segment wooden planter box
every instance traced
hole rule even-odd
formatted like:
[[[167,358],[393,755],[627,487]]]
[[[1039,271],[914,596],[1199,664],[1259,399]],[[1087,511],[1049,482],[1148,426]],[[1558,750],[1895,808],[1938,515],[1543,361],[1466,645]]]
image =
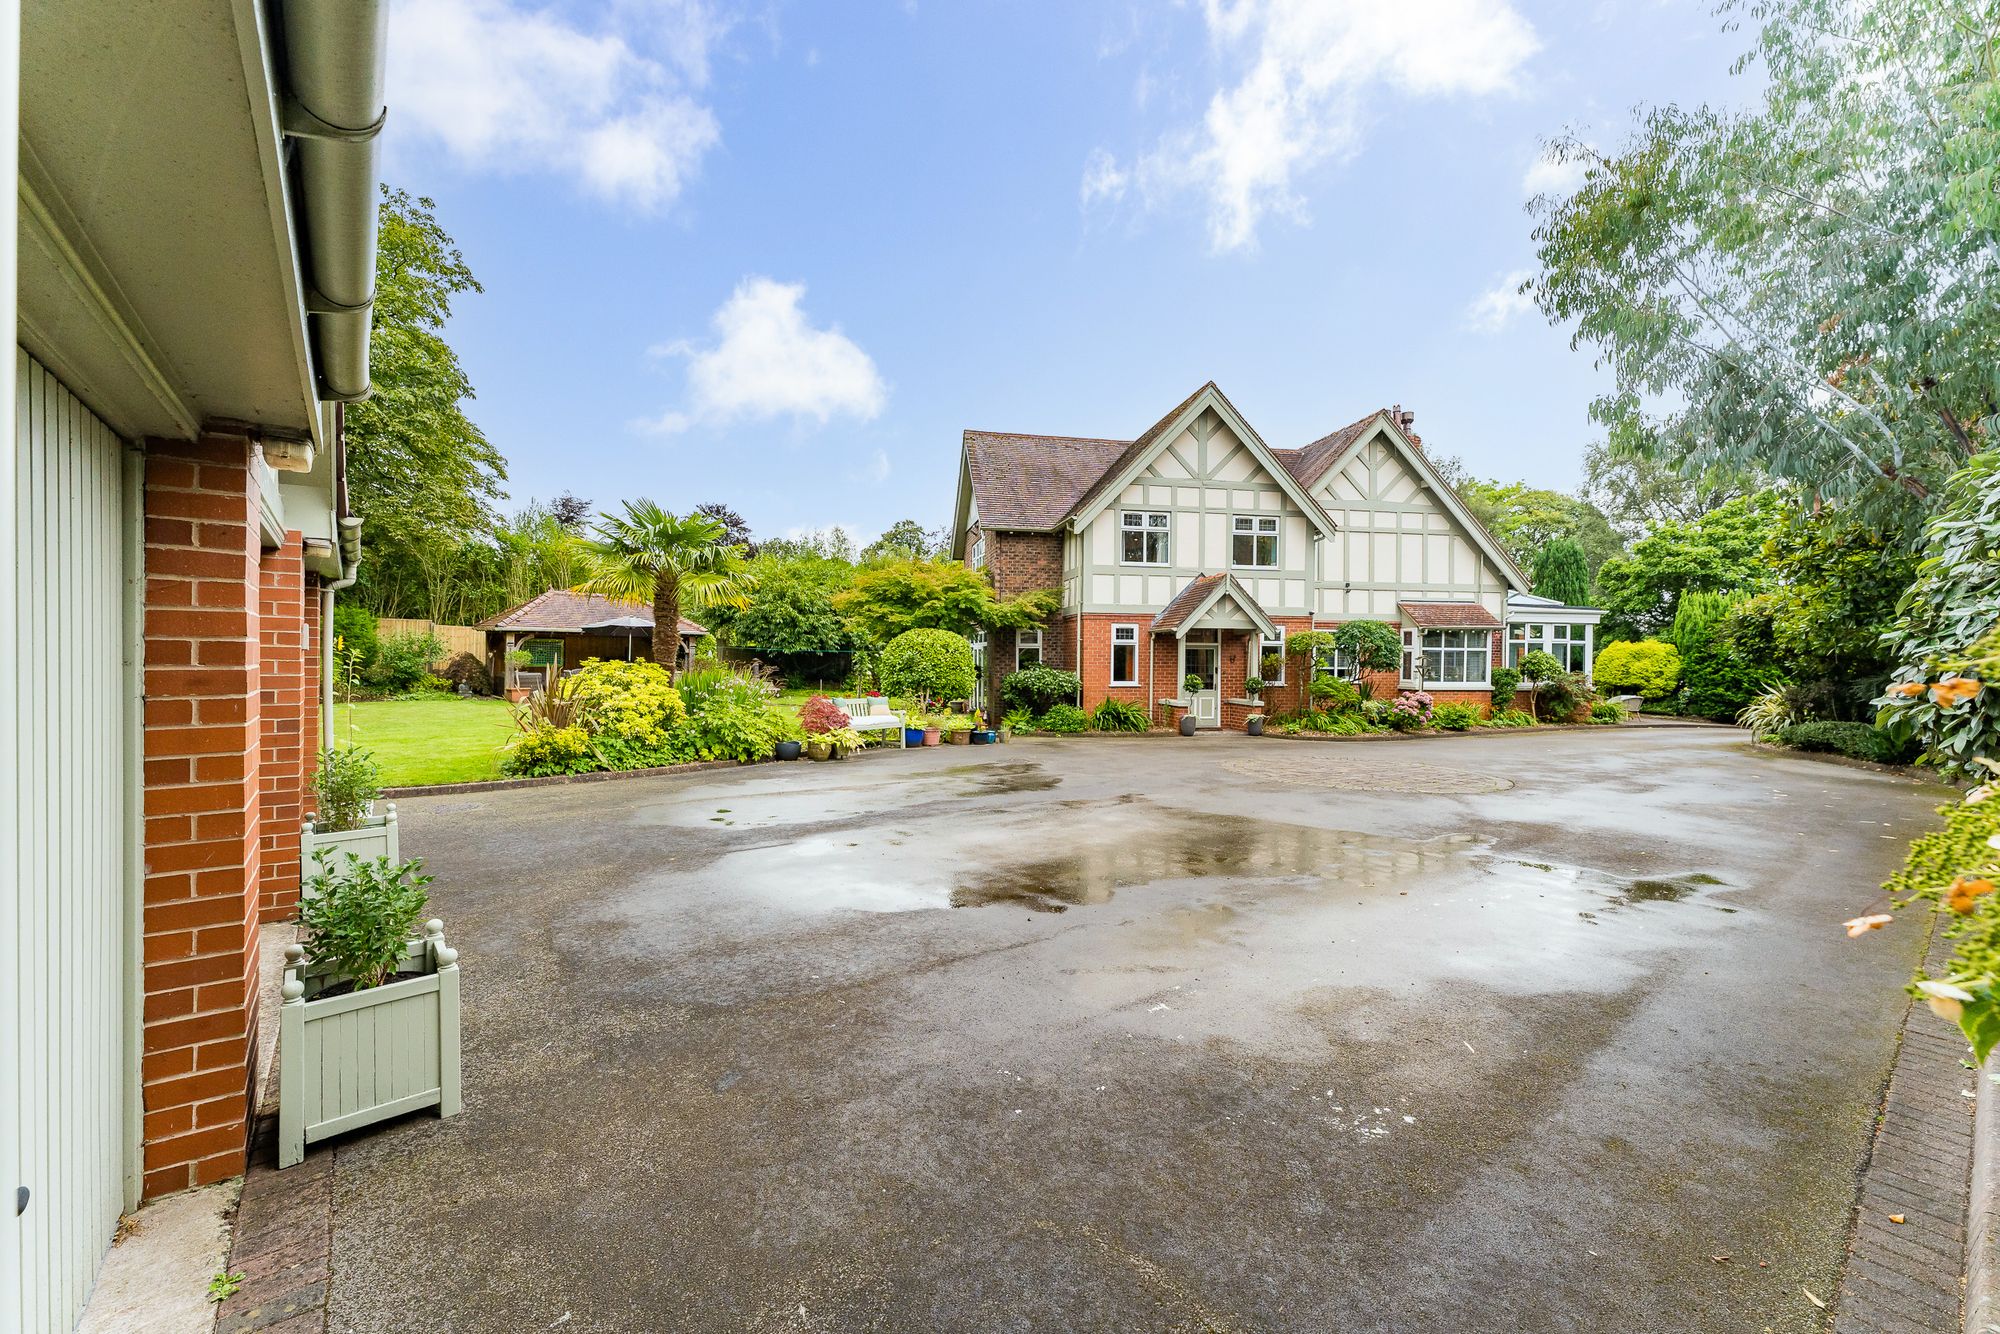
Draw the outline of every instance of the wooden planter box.
[[[314,854],[321,850],[328,852],[327,869],[337,876],[344,871],[348,854],[367,862],[385,856],[394,864],[400,864],[398,828],[395,804],[384,803],[383,814],[369,817],[356,829],[341,831],[318,831],[314,822],[309,820],[302,825],[300,847],[301,899],[308,897],[309,882],[318,869]]]
[[[445,944],[440,920],[431,919],[422,939],[411,941],[397,981],[320,1000],[318,995],[344,979],[328,966],[306,963],[302,946],[288,946],[280,1010],[278,1164],[281,1169],[302,1162],[307,1145],[340,1133],[433,1106],[441,1117],[460,1112],[460,977],[456,951]]]

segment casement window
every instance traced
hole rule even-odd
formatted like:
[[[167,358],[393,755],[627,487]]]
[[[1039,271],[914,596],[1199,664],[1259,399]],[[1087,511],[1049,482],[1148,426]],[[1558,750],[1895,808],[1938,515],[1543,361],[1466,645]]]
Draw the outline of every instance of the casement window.
[[[1421,685],[1425,688],[1484,688],[1490,683],[1491,632],[1484,630],[1450,629],[1422,631],[1407,629],[1402,632],[1404,645],[1401,679],[1405,686]]]
[[[1518,666],[1521,659],[1527,652],[1539,650],[1548,652],[1564,665],[1566,671],[1581,672],[1587,670],[1589,651],[1589,626],[1585,624],[1563,623],[1532,623],[1516,622],[1510,624],[1506,661],[1509,666]]]
[[[1260,637],[1259,661],[1254,665],[1251,674],[1259,676],[1267,686],[1284,684],[1286,667],[1286,629],[1280,625],[1276,639]],[[1276,655],[1275,671],[1270,660]]]
[[[1137,685],[1137,654],[1139,639],[1139,627],[1135,624],[1120,624],[1111,626],[1110,685]]]
[[[1240,515],[1232,517],[1232,565],[1239,568],[1274,569],[1279,565],[1279,518],[1275,516]]]
[[[983,532],[975,536],[971,544],[968,556],[970,565],[975,568],[982,568],[985,563],[985,542]]]
[[[1042,664],[1043,631],[1037,629],[1017,631],[1016,646],[1016,670]]]
[[[1357,675],[1356,664],[1352,654],[1335,646],[1329,645],[1317,651],[1315,663],[1316,674],[1336,676],[1345,679],[1352,679]],[[1332,627],[1314,627],[1318,629]]]
[[[1123,564],[1164,565],[1170,564],[1170,514],[1166,512],[1136,511],[1122,511],[1120,517],[1121,543],[1120,559]]]

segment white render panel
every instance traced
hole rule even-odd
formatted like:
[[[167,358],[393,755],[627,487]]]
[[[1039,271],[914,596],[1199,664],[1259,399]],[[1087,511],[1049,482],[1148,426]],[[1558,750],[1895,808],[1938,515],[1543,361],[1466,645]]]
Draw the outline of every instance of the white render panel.
[[[1123,604],[1137,604],[1144,601],[1144,586],[1146,582],[1144,576],[1136,575],[1123,575],[1118,577],[1118,594],[1117,601]]]
[[[1227,517],[1225,513],[1209,512],[1202,515],[1201,526],[1202,544],[1199,554],[1200,568],[1205,571],[1216,571],[1226,567],[1229,557],[1227,538]]]
[[[16,1221],[18,1291],[0,1293],[0,1324],[29,1331],[73,1329],[124,1206],[126,1146],[138,1129],[126,1123],[125,1002],[134,981],[124,964],[128,887],[125,882],[124,563],[123,442],[42,366],[17,348],[15,526],[12,574],[18,624],[9,627],[10,671],[18,700],[12,845],[0,854],[20,894],[17,918],[0,925],[0,987],[18,988],[14,1004],[0,1004],[0,1020],[14,1023],[16,1069],[0,1070],[0,1098],[8,1099],[20,1139],[19,1179],[2,1183],[10,1213],[17,1185],[29,1188],[29,1208]]]
[[[1096,574],[1091,578],[1091,601],[1099,603],[1109,603],[1115,601],[1116,577],[1108,574]]]
[[[1174,490],[1174,503],[1179,506],[1191,509],[1199,508],[1201,503],[1200,493],[1197,489],[1188,487],[1179,487]]]
[[[1118,555],[1117,549],[1119,517],[1117,509],[1107,509],[1091,521],[1089,532],[1089,550],[1092,563],[1103,565],[1115,562]]]

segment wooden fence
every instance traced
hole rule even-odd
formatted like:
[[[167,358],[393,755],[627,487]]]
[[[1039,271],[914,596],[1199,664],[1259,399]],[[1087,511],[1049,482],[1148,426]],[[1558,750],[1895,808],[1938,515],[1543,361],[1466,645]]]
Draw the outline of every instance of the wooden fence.
[[[484,661],[486,654],[485,633],[470,626],[445,624],[424,619],[383,617],[378,619],[377,628],[378,636],[384,639],[393,635],[433,634],[445,645],[440,659],[432,666],[442,666],[460,653],[470,653]]]

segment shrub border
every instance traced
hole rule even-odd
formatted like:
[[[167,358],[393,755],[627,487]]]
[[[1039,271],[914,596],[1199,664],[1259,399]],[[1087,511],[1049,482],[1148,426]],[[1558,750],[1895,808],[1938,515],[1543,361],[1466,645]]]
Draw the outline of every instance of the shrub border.
[[[601,770],[575,774],[499,779],[440,784],[385,787],[380,792],[386,799],[496,791],[687,774],[723,769],[734,769],[779,763],[774,757],[749,761],[725,760],[705,761],[627,770]],[[899,749],[885,745],[865,748],[845,756],[843,762],[872,753]],[[791,763],[808,763],[802,759]]]

